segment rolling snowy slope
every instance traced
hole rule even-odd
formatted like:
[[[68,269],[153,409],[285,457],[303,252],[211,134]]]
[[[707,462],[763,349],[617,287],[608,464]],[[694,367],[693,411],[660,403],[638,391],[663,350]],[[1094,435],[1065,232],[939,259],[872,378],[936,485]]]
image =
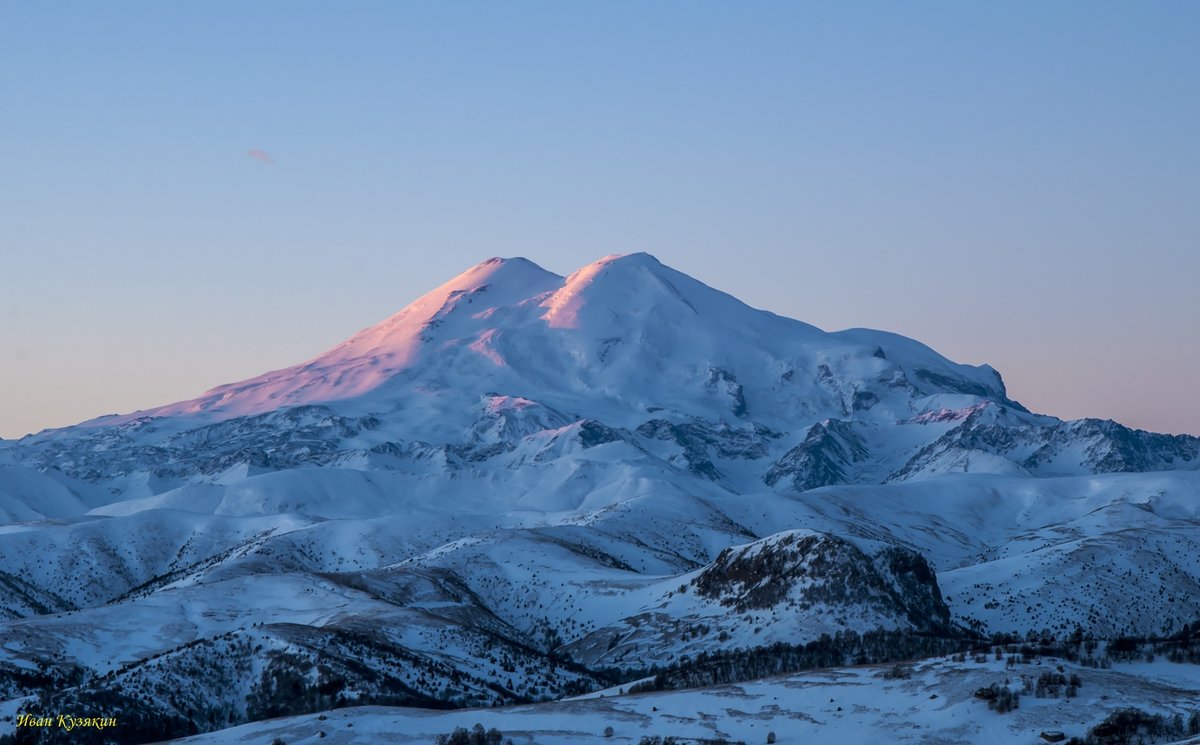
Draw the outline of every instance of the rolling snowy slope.
[[[1038,743],[1040,732],[1055,731],[1080,738],[1114,712],[1129,706],[1171,718],[1178,714],[1185,724],[1197,712],[1200,684],[1184,667],[1168,663],[1115,665],[1110,671],[1063,665],[1065,675],[1078,674],[1082,683],[1076,697],[1023,695],[1017,710],[1004,714],[990,710],[973,692],[996,683],[1016,690],[1058,666],[1030,664],[1007,667],[1002,661],[961,662],[939,657],[905,668],[898,679],[890,667],[836,668],[733,685],[691,690],[620,696],[613,690],[605,696],[499,709],[447,712],[369,707],[252,724],[183,741],[192,745],[230,745],[268,742],[277,737],[288,743],[429,743],[459,727],[470,729],[477,723],[497,730],[517,744],[570,745],[596,742],[637,743],[644,737],[678,737],[687,742],[720,738],[728,742],[763,743],[771,731],[779,745],[824,742],[868,745],[881,742],[980,745],[995,743]],[[1184,737],[1177,742],[1195,743],[1200,737]]]

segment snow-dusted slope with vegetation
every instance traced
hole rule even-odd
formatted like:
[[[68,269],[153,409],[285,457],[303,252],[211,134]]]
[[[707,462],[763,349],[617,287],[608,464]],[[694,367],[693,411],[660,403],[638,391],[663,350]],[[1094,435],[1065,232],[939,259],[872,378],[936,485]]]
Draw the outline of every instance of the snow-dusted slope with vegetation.
[[[364,707],[251,724],[183,741],[191,745],[250,745],[278,739],[286,743],[322,742],[334,745],[421,744],[436,742],[437,736],[480,725],[515,743],[545,745],[582,745],[589,742],[636,745],[646,738],[677,738],[678,743],[710,742],[799,745],[816,742],[861,745],[880,743],[1043,743],[1042,732],[1082,738],[1121,711],[1137,710],[1148,714],[1142,727],[1160,717],[1164,732],[1157,737],[1146,734],[1146,742],[1194,745],[1200,736],[1186,734],[1200,725],[1195,703],[1200,697],[1200,678],[1187,674],[1189,668],[1169,663],[1118,663],[1106,671],[1064,663],[1059,674],[1057,660],[1011,665],[989,658],[982,661],[935,658],[912,665],[831,669],[767,678],[741,684],[621,696],[618,689],[587,698],[497,709],[444,712],[376,707]],[[995,684],[1023,694],[1015,710],[999,714],[974,694]],[[1041,689],[1036,682],[1046,675],[1076,676],[1081,684],[1070,698],[1064,690]]]
[[[1200,438],[1151,434],[1097,419],[1068,422],[1032,413],[1010,398],[996,370],[953,363],[910,338],[863,329],[832,333],[752,308],[642,254],[607,257],[563,279],[523,259],[489,259],[311,361],[215,389],[192,400],[0,443],[0,688],[8,714],[48,707],[122,711],[130,743],[354,703],[438,706],[526,703],[578,694],[715,654],[831,640],[833,662],[855,662],[841,634],[882,633],[872,655],[881,658],[997,633],[1097,636],[1173,634],[1200,614]]]

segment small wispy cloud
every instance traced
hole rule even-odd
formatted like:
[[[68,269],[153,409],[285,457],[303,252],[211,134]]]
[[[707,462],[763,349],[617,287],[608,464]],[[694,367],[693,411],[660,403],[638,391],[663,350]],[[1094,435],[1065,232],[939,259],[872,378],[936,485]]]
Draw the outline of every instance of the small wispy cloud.
[[[248,150],[245,154],[249,157],[267,165],[273,165],[276,163],[269,154],[262,150],[257,148]]]

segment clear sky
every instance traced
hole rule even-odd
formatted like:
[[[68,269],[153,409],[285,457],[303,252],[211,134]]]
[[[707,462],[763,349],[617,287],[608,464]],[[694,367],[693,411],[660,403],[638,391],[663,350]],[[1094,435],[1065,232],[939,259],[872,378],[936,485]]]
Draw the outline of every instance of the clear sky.
[[[866,325],[912,335],[959,362],[991,363],[1004,374],[1011,395],[1037,411],[1065,417],[1098,416],[1157,431],[1200,433],[1200,2],[424,2],[0,2],[0,437],[192,397],[216,385],[301,361],[389,315],[423,292],[486,257],[522,255],[562,274],[608,253],[642,250],[745,301],[829,329]]]

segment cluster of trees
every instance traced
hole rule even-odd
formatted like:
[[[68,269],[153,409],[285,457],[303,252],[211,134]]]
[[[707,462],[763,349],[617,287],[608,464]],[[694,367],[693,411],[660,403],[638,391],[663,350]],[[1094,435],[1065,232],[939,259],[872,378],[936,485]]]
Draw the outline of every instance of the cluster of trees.
[[[1200,620],[1193,624],[1185,624],[1179,632],[1162,638],[1152,637],[1146,638],[1120,637],[1110,642],[1107,650],[1108,656],[1118,660],[1136,660],[1140,658],[1151,660],[1156,656],[1162,656],[1174,663],[1200,664]]]
[[[654,674],[653,679],[631,686],[629,693],[708,686],[740,682],[769,676],[818,668],[842,666],[848,664],[875,664],[958,653],[971,646],[975,640],[959,637],[926,636],[904,631],[878,630],[860,634],[850,629],[832,636],[825,634],[819,639],[805,644],[778,643],[763,647],[702,653],[693,659],[685,657],[666,669],[645,671],[638,678]]]
[[[1022,692],[1010,689],[1008,680],[1003,684],[995,683],[975,691],[974,696],[987,702],[988,708],[1002,714],[1019,708],[1021,693],[1032,694],[1039,698],[1058,698],[1062,696],[1073,699],[1083,683],[1077,674],[1066,675],[1062,672],[1047,671],[1041,674],[1035,681],[1031,678],[1025,678]]]
[[[1026,692],[1032,691],[1037,698],[1073,698],[1078,695],[1078,690],[1082,685],[1082,681],[1079,675],[1073,673],[1069,676],[1059,672],[1043,672],[1036,681],[1036,688],[1032,681],[1028,680],[1026,684]]]
[[[503,738],[503,734],[495,728],[485,730],[482,724],[476,723],[471,730],[460,727],[456,728],[452,733],[445,735],[439,735],[436,739],[436,745],[501,745]],[[512,745],[513,741],[509,738],[505,745]]]
[[[1086,637],[1079,627],[1067,638],[1059,639],[1049,632],[1031,632],[1027,635],[996,633],[989,640],[999,660],[1002,652],[1008,654],[1009,666],[1021,663],[1029,663],[1038,657],[1055,657],[1096,669],[1109,669],[1114,661],[1136,661],[1142,659],[1150,661],[1160,655],[1173,662],[1200,664],[1200,620],[1194,625],[1186,623],[1180,631],[1165,637],[1151,636],[1146,637],[1120,636],[1106,641]]]
[[[33,670],[5,662],[0,663],[0,695],[5,699],[17,698],[21,696],[35,693],[42,690],[62,688],[80,684],[87,673],[84,667],[71,663],[49,664],[41,660]]]
[[[1067,741],[1067,745],[1151,745],[1158,742],[1171,741],[1200,734],[1200,711],[1192,713],[1188,719],[1178,713],[1172,717],[1148,713],[1135,708],[1125,708],[1114,712],[1090,730],[1084,738],[1074,737]]]
[[[998,713],[1003,714],[1019,708],[1020,692],[1010,689],[1007,684],[1003,685],[994,683],[989,686],[975,691],[974,696],[979,699],[987,701],[988,708]]]

